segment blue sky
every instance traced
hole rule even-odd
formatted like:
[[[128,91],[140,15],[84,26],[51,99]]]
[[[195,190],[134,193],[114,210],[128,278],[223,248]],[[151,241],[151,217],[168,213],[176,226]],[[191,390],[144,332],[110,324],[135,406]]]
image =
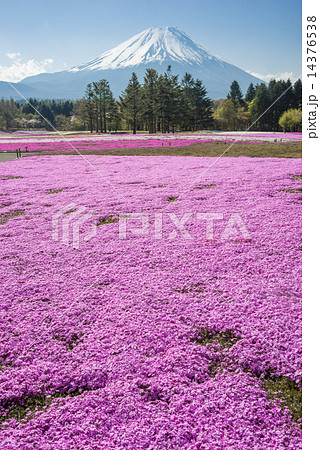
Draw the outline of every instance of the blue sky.
[[[102,0],[0,0],[0,72],[11,82],[40,71],[58,71],[86,61],[106,51],[132,36],[152,26],[177,26],[197,41],[232,64],[249,71],[267,80],[272,76],[290,76],[294,79],[301,75],[301,1],[293,0],[271,0],[267,1],[255,0],[192,0],[161,0],[156,1]]]

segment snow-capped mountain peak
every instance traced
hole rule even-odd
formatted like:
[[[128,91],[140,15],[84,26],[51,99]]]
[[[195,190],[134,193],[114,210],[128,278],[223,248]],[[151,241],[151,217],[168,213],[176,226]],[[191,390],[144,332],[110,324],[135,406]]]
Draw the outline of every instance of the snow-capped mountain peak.
[[[171,27],[152,27],[130,38],[116,47],[85,63],[71,68],[70,71],[75,72],[86,70],[101,70],[116,69],[136,66],[142,64],[147,64],[155,62],[161,63],[165,61],[171,61],[185,64],[200,65],[213,59],[223,64],[222,60],[193,40],[185,33],[177,28]]]
[[[181,30],[173,27],[152,27],[136,35],[119,45],[84,64],[78,65],[68,70],[54,73],[44,73],[29,77],[18,83],[19,89],[26,97],[65,99],[78,99],[83,97],[86,87],[90,83],[104,79],[108,80],[113,93],[117,98],[123,92],[133,71],[135,72],[140,82],[143,83],[146,69],[151,67],[159,73],[163,73],[170,64],[173,74],[179,76],[180,81],[187,71],[193,78],[201,80],[206,88],[209,96],[214,99],[225,98],[233,81],[237,80],[243,92],[247,90],[250,83],[256,84],[263,82],[241,69],[229,63],[212,53],[196,42]],[[10,98],[13,94],[0,80],[0,97]]]

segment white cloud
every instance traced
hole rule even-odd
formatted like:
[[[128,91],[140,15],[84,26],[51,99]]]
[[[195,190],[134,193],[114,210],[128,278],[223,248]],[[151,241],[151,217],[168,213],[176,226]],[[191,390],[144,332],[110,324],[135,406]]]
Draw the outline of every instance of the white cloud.
[[[254,72],[247,70],[247,72],[256,77],[264,81],[269,82],[271,79],[280,80],[280,79],[287,80],[289,77],[291,81],[295,81],[296,79],[293,74],[293,72],[286,72],[274,74],[270,74],[264,75]]]
[[[15,52],[10,52],[12,53],[8,52],[10,53],[6,53],[6,57],[7,56],[11,59],[18,59],[21,55],[18,51],[17,53]]]
[[[30,59],[26,61],[23,61],[20,53],[16,52],[10,52],[6,54],[11,61],[11,65],[0,65],[0,80],[2,81],[17,82],[29,76],[30,76],[45,72],[51,68],[51,64],[53,63],[53,59],[47,58],[41,61],[37,61],[33,59]]]

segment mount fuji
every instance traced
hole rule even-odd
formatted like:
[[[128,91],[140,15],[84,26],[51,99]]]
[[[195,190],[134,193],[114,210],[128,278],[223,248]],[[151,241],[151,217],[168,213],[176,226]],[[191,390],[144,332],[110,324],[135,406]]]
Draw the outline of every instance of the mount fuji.
[[[263,82],[262,81],[239,68],[225,61],[196,42],[185,33],[177,28],[171,27],[152,27],[134,36],[112,49],[89,61],[64,71],[52,73],[43,73],[23,79],[18,83],[11,83],[26,97],[33,97],[47,99],[78,99],[83,96],[86,86],[90,82],[104,78],[108,80],[112,91],[117,97],[125,88],[132,73],[135,72],[142,83],[146,68],[153,68],[160,72],[164,72],[170,64],[172,72],[181,78],[187,72],[203,81],[207,89],[209,97],[214,99],[225,98],[233,80],[237,80],[244,93],[251,82],[255,84]],[[0,97],[17,99],[22,98],[6,82],[0,82]]]

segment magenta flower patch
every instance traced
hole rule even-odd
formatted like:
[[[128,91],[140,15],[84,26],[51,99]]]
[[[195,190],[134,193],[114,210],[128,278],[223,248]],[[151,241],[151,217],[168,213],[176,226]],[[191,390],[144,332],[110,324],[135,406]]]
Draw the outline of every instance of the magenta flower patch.
[[[0,380],[1,448],[86,449],[178,449],[259,449],[302,448],[299,422],[282,399],[268,395],[265,380],[289,380],[299,391],[301,384],[301,159],[222,158],[206,172],[213,158],[156,156],[147,157],[87,156],[90,165],[78,156],[43,156],[2,163],[0,202],[1,265]],[[206,220],[187,220],[184,225],[193,239],[186,239],[167,214],[174,213],[179,220],[189,211],[195,217],[211,213],[223,216],[213,222],[210,240],[206,236]],[[127,223],[126,239],[119,239],[120,216],[133,213],[149,214],[148,232],[132,233],[132,229],[142,227],[132,219]],[[231,217],[240,217],[248,232],[247,238],[236,231],[221,238]],[[76,227],[79,233],[79,249],[67,244]],[[160,212],[165,213],[160,236],[154,232]]]

